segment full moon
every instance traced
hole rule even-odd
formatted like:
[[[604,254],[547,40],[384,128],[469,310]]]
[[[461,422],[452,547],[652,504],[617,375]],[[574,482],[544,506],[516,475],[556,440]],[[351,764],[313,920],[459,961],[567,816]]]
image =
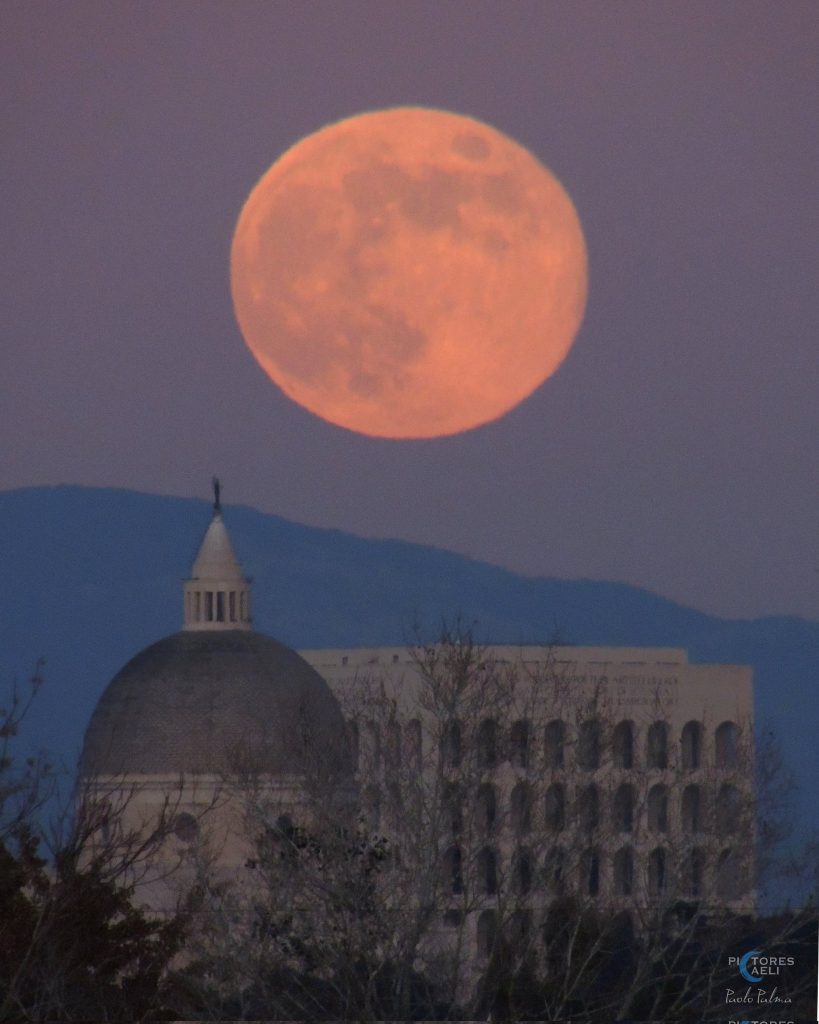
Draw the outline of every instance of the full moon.
[[[585,243],[575,207],[559,181],[523,147],[484,123],[454,113],[418,108],[400,108],[360,114],[321,129],[290,148],[263,174],[240,213],[231,248],[231,287],[236,316],[245,341],[265,372],[290,398],[329,422],[364,434],[392,438],[426,438],[457,433],[496,419],[512,409],[558,369],[571,346],[583,316],[588,281]]]

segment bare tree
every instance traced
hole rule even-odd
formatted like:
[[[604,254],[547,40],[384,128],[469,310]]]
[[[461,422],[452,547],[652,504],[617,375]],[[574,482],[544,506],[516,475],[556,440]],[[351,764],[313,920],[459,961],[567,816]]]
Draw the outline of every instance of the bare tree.
[[[358,808],[341,807],[321,785],[305,780],[305,797],[297,812],[272,800],[263,779],[241,781],[252,854],[241,884],[203,874],[199,893],[205,926],[197,950],[198,1011],[208,1004],[215,1016],[375,1020],[455,1015],[479,1019],[691,1019],[725,1015],[727,993],[740,977],[732,961],[750,941],[787,958],[805,942],[814,908],[763,920],[756,915],[754,748],[749,722],[688,722],[677,735],[669,725],[669,693],[661,686],[642,693],[639,712],[622,704],[604,678],[582,688],[548,646],[533,664],[502,658],[455,629],[433,645],[417,644],[400,686],[373,669],[342,695],[358,766]],[[805,997],[808,973],[789,979],[791,999]],[[705,728],[716,745],[707,758],[702,743]]]
[[[133,903],[133,880],[152,863],[163,840],[168,816],[150,836],[122,829],[119,813],[128,796],[120,794],[121,805],[83,800],[67,809],[55,809],[55,773],[46,762],[32,757],[18,767],[13,755],[13,740],[31,700],[22,700],[16,690],[1,718],[2,756],[0,763],[0,791],[3,797],[0,825],[0,1019],[33,1020],[139,1019],[161,1007],[164,972],[182,941],[182,919],[153,920]],[[43,681],[39,663],[29,688],[32,700]]]

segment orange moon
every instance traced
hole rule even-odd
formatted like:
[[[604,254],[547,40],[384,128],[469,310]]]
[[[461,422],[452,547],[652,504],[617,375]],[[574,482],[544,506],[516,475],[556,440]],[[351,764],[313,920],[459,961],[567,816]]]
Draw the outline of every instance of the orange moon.
[[[418,107],[364,113],[325,127],[294,145],[271,166],[251,192],[239,216],[231,248],[231,288],[237,320],[248,347],[271,379],[293,400],[332,423],[363,434],[393,438],[427,438],[461,432],[500,417],[523,400],[560,366],[571,346],[584,314],[587,285],[586,247],[575,207],[558,180],[523,147],[477,119]]]

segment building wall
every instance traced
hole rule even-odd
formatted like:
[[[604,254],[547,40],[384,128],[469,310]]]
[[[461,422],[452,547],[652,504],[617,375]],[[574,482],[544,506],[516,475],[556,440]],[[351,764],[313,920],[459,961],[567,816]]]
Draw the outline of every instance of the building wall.
[[[430,668],[404,647],[301,651],[302,656],[325,678],[342,706],[357,753],[358,800],[366,826],[400,844],[416,840],[426,847],[404,874],[405,888],[396,885],[396,913],[418,902],[418,871],[425,872],[438,921],[430,933],[441,949],[457,934],[481,960],[501,927],[528,933],[544,928],[551,907],[567,895],[601,911],[628,912],[635,925],[680,898],[743,912],[754,905],[753,716],[751,669],[742,666],[690,665],[683,649],[551,648],[494,646],[476,653],[483,667],[457,695],[431,700]],[[147,835],[164,814],[168,835],[138,885],[140,901],[156,910],[170,910],[191,883],[205,843],[215,870],[229,882],[253,885],[255,850],[252,831],[263,821],[274,825],[281,815],[307,828],[316,809],[299,777],[232,780],[210,776],[141,776],[94,779],[90,786],[99,801],[110,801],[122,829]],[[471,690],[487,677],[493,682],[474,700]],[[460,730],[458,759],[451,746],[453,724]]]
[[[479,930],[491,931],[495,915],[517,916],[522,928],[540,924],[552,899],[569,891],[600,907],[644,914],[679,897],[742,911],[754,904],[753,717],[751,669],[739,665],[690,665],[684,649],[489,647],[479,654],[508,683],[508,701],[501,686],[461,715],[461,764],[446,766],[447,722],[432,699],[424,667],[404,648],[367,648],[300,651],[325,678],[343,706],[358,749],[358,776],[363,805],[373,825],[389,835],[398,794],[390,798],[389,787],[415,769],[431,777],[441,771],[440,787],[459,786],[462,819],[443,858],[446,877],[440,890],[442,923],[457,920],[458,908],[466,908],[471,939],[480,947]],[[494,828],[477,828],[474,802],[490,788],[497,811]],[[480,748],[494,731],[495,757],[481,761]],[[563,745],[558,758],[554,739],[563,730]],[[562,856],[562,877],[553,877]],[[396,770],[396,751],[400,749],[401,770]]]

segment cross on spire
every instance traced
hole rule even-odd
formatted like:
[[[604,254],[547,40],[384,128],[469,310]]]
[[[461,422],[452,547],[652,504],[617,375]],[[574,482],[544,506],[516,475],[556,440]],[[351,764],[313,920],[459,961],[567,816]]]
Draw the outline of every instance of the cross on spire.
[[[184,630],[251,630],[250,595],[250,582],[243,574],[232,547],[226,525],[221,514],[221,485],[218,477],[213,476],[213,514],[192,567],[190,578],[185,582]]]

